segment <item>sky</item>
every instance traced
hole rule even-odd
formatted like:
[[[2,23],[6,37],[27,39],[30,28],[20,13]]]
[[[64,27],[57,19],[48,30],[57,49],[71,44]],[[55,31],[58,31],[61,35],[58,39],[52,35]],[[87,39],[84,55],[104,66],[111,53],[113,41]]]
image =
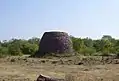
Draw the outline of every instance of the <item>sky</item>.
[[[101,38],[104,35],[110,35],[115,38],[119,38],[119,0],[0,0],[0,40],[8,40],[12,38],[20,38],[27,39],[33,37],[40,37],[40,39],[45,31],[58,30],[67,32],[68,34],[76,37],[80,37],[84,38],[85,37],[89,37],[93,39]]]

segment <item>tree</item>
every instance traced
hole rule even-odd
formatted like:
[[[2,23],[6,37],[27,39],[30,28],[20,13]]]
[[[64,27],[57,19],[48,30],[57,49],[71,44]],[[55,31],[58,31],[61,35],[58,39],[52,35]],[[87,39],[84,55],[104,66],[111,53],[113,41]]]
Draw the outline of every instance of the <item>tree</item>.
[[[10,44],[8,48],[8,53],[9,51],[10,55],[19,56],[23,55],[22,54],[20,47],[17,43],[13,43],[15,44]]]
[[[3,42],[1,42],[1,46],[4,47],[8,47],[9,42],[7,40],[3,40]]]
[[[80,52],[81,49],[85,48],[84,41],[80,38],[78,38],[72,37],[73,47],[75,51]]]
[[[101,40],[93,40],[93,46],[96,50],[96,52],[98,52],[102,51],[103,44]]]
[[[35,53],[38,49],[38,45],[36,44],[24,43],[26,44],[23,44],[21,49],[23,54],[35,54]]]
[[[4,55],[8,54],[8,48],[6,47],[0,47],[0,54]]]
[[[108,54],[113,53],[113,51],[114,47],[112,46],[114,46],[113,43],[110,42],[110,40],[103,40],[104,43],[102,49],[102,53],[105,55],[110,55]]]
[[[96,54],[96,50],[93,48],[87,47],[82,49],[81,48],[80,53],[87,56],[87,55],[91,56],[89,55],[94,55],[95,52]]]
[[[109,35],[103,35],[102,40],[107,40],[111,41],[113,38]]]
[[[89,38],[83,38],[85,39],[81,39],[83,40],[86,47],[93,47],[93,40]]]
[[[40,38],[34,37],[28,40],[28,42],[32,44],[39,44]]]

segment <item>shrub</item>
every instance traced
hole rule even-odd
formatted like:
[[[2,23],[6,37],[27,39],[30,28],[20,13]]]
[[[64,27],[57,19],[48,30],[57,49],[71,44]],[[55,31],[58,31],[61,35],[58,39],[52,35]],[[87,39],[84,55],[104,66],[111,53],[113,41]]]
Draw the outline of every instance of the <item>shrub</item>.
[[[20,49],[19,45],[15,44],[11,44],[10,46],[9,44],[8,51],[10,54],[11,55],[17,56],[21,56],[22,54],[21,50]]]
[[[26,43],[22,45],[21,50],[23,54],[28,54],[32,55],[35,54],[35,53],[38,49],[38,45],[34,44]]]
[[[86,47],[87,48],[80,49],[80,53],[87,56],[88,55],[92,55],[97,52],[96,51],[95,49]]]
[[[8,48],[4,47],[0,47],[0,57],[4,57],[8,56]]]

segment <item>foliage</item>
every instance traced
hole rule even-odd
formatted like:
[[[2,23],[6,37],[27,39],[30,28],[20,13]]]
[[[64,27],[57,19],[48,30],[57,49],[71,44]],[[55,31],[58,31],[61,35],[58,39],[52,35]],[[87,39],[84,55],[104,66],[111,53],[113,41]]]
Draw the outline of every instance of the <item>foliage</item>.
[[[9,44],[8,51],[10,55],[18,56],[16,55],[22,55],[20,48],[18,44],[11,44],[10,46]]]
[[[108,35],[104,35],[101,39],[94,40],[90,38],[79,38],[71,36],[71,39],[73,43],[73,48],[76,53],[84,55],[107,55],[114,54],[119,55],[119,40],[117,39],[115,39]],[[27,40],[21,39],[12,39],[8,41],[9,40],[6,40],[0,41],[0,56],[13,55],[19,55],[28,54],[33,55],[38,49],[40,39],[35,37],[32,38]]]
[[[21,49],[23,54],[33,54],[38,50],[38,46],[39,45],[35,44],[26,43],[22,45]]]
[[[35,37],[28,40],[20,39],[12,39],[8,41],[6,40],[2,40],[4,41],[0,42],[0,56],[7,55],[11,55],[15,56],[20,55],[20,56],[24,54],[34,54],[38,49],[38,44],[40,39]]]
[[[71,37],[73,44],[73,49],[78,52],[81,52],[79,51],[87,46],[84,45],[84,41],[80,38]]]
[[[8,56],[8,48],[6,47],[0,47],[0,57],[3,57]]]
[[[89,55],[89,56],[94,54],[95,52],[96,54],[96,50],[93,48],[86,47],[86,48],[80,50],[80,53],[84,55]]]
[[[96,55],[94,54],[101,55],[106,55],[115,54],[119,54],[119,40],[117,40],[108,35],[104,35],[101,39],[95,40],[89,39],[91,38],[86,38],[82,39],[80,38],[76,38],[72,36],[71,38],[73,43],[73,46],[74,50],[80,54],[87,55]],[[97,53],[102,53],[100,54]]]
[[[8,48],[6,47],[0,47],[0,54],[8,54]]]

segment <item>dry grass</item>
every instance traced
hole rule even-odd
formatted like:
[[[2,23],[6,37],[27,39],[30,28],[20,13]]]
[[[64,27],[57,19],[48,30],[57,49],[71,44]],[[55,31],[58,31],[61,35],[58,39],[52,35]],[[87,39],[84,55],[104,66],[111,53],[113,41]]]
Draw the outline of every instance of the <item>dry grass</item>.
[[[10,79],[7,81],[13,81],[13,79],[20,79],[15,81],[17,81],[21,80],[24,81],[26,81],[22,79],[27,79],[27,78],[32,81],[36,80],[36,78],[40,75],[38,74],[43,74],[49,76],[57,78],[65,78],[66,80],[67,81],[119,81],[119,66],[118,64],[114,64],[96,65],[76,65],[72,63],[73,64],[67,65],[69,64],[64,62],[71,61],[77,58],[71,58],[65,59],[67,58],[57,59],[56,58],[50,59],[37,59],[33,58],[29,59],[25,58],[15,58],[14,62],[13,60],[12,62],[10,58],[0,58],[0,81],[1,79],[1,78],[8,79]],[[61,60],[65,63],[59,63],[59,60]]]

